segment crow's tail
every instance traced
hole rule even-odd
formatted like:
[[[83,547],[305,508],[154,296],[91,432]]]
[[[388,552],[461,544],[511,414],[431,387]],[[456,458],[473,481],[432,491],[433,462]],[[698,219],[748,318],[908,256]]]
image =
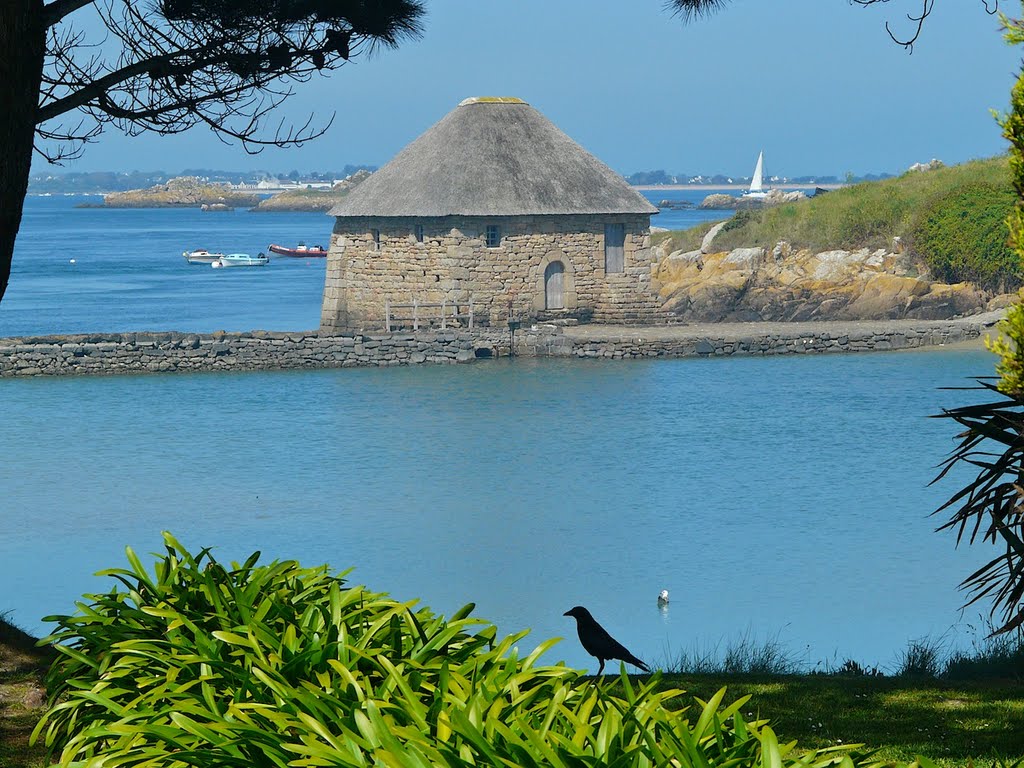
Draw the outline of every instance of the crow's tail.
[[[645,672],[650,673],[650,668],[642,661],[636,657],[631,654],[623,660],[639,668]]]

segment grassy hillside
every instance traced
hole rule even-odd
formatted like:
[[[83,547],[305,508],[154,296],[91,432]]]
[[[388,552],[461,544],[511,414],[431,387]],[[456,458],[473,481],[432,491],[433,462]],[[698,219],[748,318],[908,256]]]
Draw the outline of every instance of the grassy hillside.
[[[1014,204],[1007,159],[1000,157],[924,172],[909,172],[897,178],[854,185],[803,201],[761,210],[739,211],[714,241],[717,250],[748,246],[773,246],[782,239],[797,247],[821,251],[837,249],[891,248],[893,237],[900,237],[905,248],[925,265],[936,278],[949,282],[971,281],[990,289],[1008,289],[1021,284],[1024,270],[1006,242],[1005,219]],[[711,225],[705,224],[688,232],[663,234],[659,239],[671,238],[670,250],[696,248]]]
[[[284,191],[260,202],[253,210],[263,212],[267,211],[304,212],[327,212],[340,202],[352,190],[371,175],[369,171],[360,170],[340,182],[330,189],[301,189]]]
[[[348,194],[349,190],[302,189],[281,192],[261,201],[253,210],[260,212],[272,211],[279,212],[327,212],[336,205]]]

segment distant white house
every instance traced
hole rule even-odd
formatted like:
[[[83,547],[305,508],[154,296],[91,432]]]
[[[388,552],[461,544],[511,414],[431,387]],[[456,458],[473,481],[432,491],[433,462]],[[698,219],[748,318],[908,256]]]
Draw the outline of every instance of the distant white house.
[[[242,191],[275,192],[306,189],[331,189],[337,181],[302,181],[298,182],[284,181],[279,178],[265,178],[251,182],[243,182],[230,186],[234,189]]]

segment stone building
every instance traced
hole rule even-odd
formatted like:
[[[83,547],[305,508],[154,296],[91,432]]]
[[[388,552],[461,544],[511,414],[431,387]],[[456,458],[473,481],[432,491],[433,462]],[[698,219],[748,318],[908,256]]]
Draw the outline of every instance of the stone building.
[[[404,327],[446,314],[447,323],[467,324],[471,306],[475,325],[505,326],[510,317],[525,322],[563,318],[609,323],[655,322],[660,304],[651,288],[650,216],[658,210],[616,174],[519,98],[468,98],[344,198],[329,214],[336,217],[328,259],[321,324],[322,333]]]

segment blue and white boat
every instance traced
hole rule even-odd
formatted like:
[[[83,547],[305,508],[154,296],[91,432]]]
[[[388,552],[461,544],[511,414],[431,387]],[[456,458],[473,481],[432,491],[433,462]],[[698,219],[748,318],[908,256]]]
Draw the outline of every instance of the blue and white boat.
[[[246,266],[263,266],[269,263],[269,258],[262,252],[254,256],[243,253],[234,253],[221,256],[218,260],[211,263],[211,267],[216,268]]]

